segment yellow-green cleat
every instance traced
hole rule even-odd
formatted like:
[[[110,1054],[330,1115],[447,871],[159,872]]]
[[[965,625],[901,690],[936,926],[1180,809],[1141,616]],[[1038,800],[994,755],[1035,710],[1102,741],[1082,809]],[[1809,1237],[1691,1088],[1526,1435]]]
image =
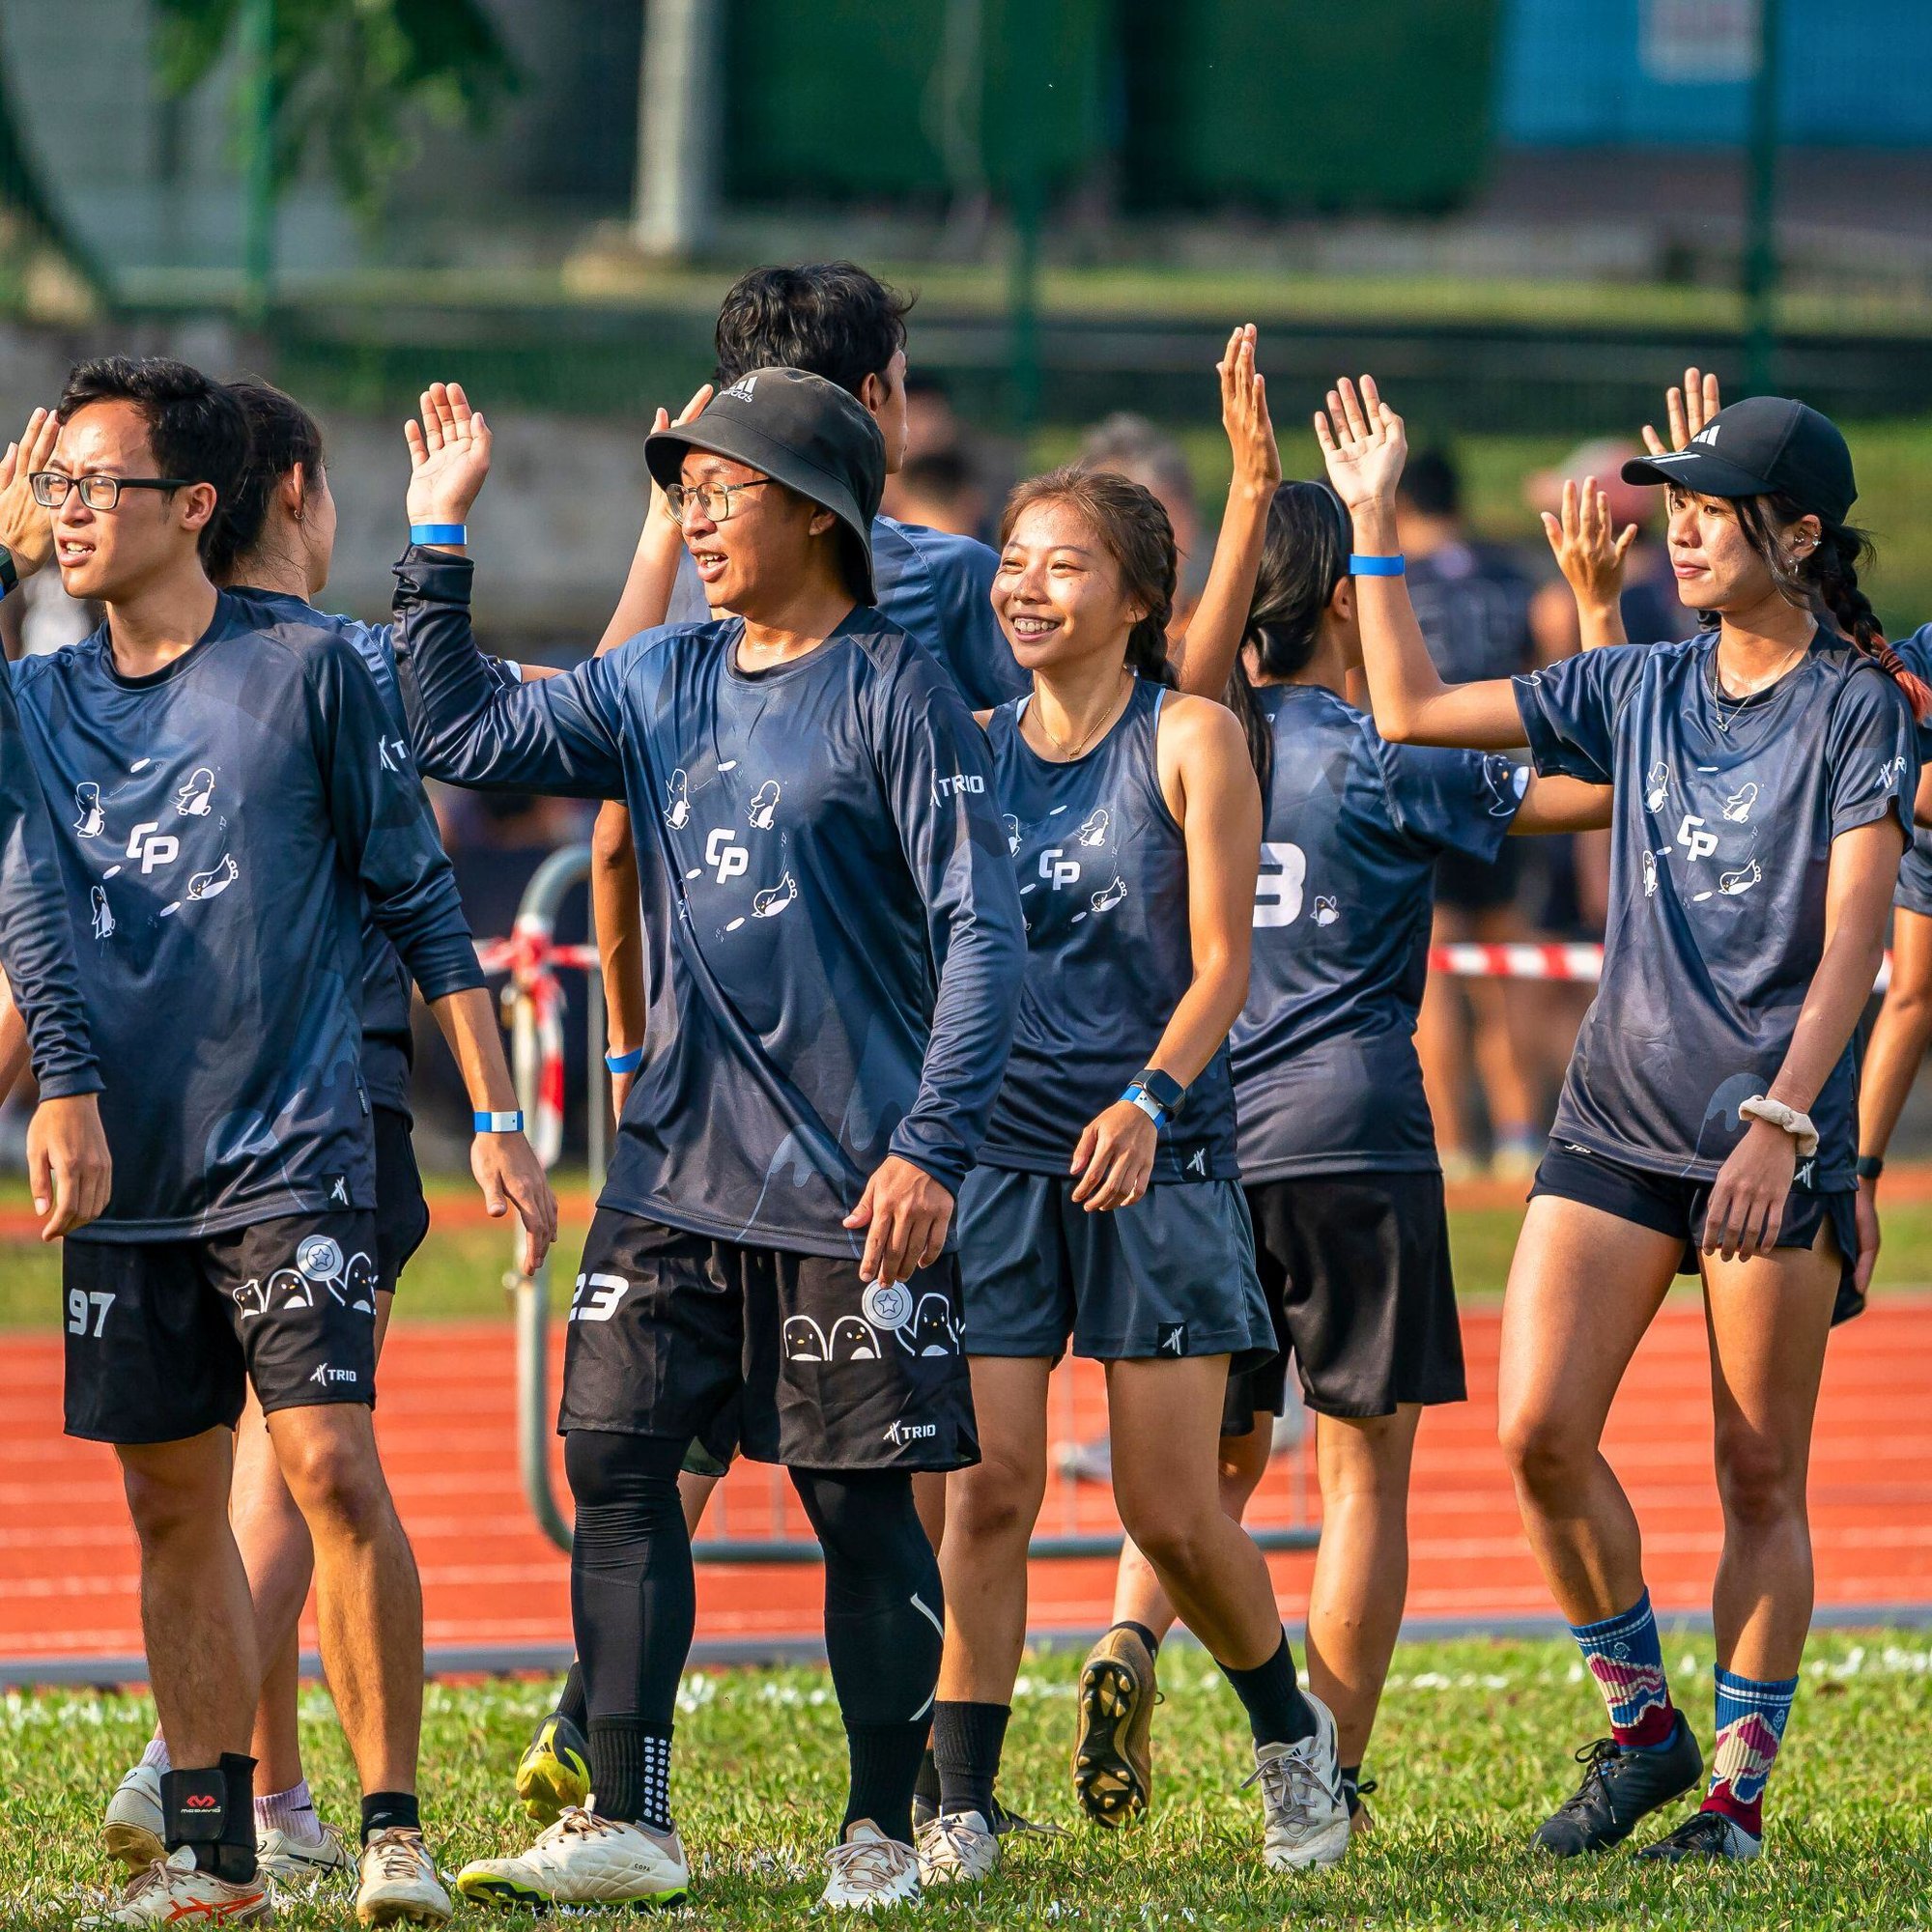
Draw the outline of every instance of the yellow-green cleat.
[[[565,1810],[586,1805],[590,1791],[587,1740],[569,1719],[554,1713],[546,1718],[521,1758],[516,1775],[516,1791],[529,1816],[542,1825],[553,1824]]]

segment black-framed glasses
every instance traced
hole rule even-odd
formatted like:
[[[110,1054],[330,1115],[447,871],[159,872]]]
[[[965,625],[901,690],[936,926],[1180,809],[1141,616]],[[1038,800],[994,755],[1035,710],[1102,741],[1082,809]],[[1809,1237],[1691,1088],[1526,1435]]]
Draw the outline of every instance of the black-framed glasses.
[[[718,524],[727,521],[735,511],[735,498],[745,491],[764,486],[773,479],[761,478],[754,481],[731,485],[713,483],[688,486],[681,483],[667,485],[664,492],[668,514],[681,526],[688,510],[695,508],[708,521]]]
[[[193,486],[187,479],[119,477],[96,473],[78,477],[48,470],[36,472],[29,478],[34,499],[40,506],[57,511],[76,490],[84,506],[94,512],[108,512],[116,509],[122,490],[134,489],[171,491]]]

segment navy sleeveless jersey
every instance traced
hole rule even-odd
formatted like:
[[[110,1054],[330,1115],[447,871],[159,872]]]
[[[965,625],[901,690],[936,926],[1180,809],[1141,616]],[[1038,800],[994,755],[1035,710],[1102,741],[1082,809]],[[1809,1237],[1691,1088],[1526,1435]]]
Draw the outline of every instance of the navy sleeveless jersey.
[[[991,793],[984,737],[927,653],[874,610],[856,608],[818,650],[767,671],[747,674],[737,664],[740,619],[647,633],[555,678],[504,688],[475,646],[468,606],[473,568],[468,559],[412,549],[398,567],[398,673],[424,772],[469,785],[625,800],[637,837],[645,943],[646,1037],[602,1200],[614,1209],[720,1238],[833,1257],[858,1254],[866,1237],[841,1224],[889,1152],[914,1162],[955,1192],[972,1163],[1004,1065],[1024,957],[1019,913]]]
[[[117,670],[105,623],[83,643],[15,666],[13,678],[30,753],[54,813],[64,895],[79,948],[90,1026],[107,1077],[100,1109],[115,1164],[107,1214],[71,1238],[101,1241],[194,1238],[297,1213],[376,1206],[368,1096],[362,1074],[363,917],[369,909],[429,998],[483,983],[450,868],[418,780],[364,661],[334,622],[297,601],[220,593],[205,637],[158,673],[131,679]]]
[[[1615,786],[1609,905],[1602,982],[1579,1034],[1552,1130],[1556,1138],[1649,1170],[1709,1181],[1741,1137],[1738,1103],[1767,1089],[1781,1065],[1824,944],[1827,879],[1833,840],[1843,832],[1890,816],[1909,830],[1919,754],[1911,711],[1892,680],[1843,639],[1819,632],[1803,660],[1767,691],[1740,700],[1717,695],[1714,633],[1680,643],[1599,648],[1515,680],[1519,709],[1537,769]],[[1854,1186],[1856,1073],[1849,1044],[1810,1109],[1821,1142],[1808,1184],[1823,1192]]]
[[[1932,917],[1932,828],[1914,826],[1912,844],[1902,859],[1894,905],[1925,917]],[[1932,684],[1932,623],[1921,627],[1896,646],[1901,658],[1916,674]],[[1919,742],[1921,763],[1932,754],[1932,725],[1920,727]]]
[[[871,529],[876,608],[934,656],[971,709],[985,710],[1027,694],[1031,678],[1018,665],[991,605],[990,588],[999,559],[989,547],[974,539],[903,523],[883,515],[874,518]],[[681,554],[667,620],[669,625],[709,623],[711,614],[694,565],[687,552]]]
[[[1008,1069],[980,1157],[986,1166],[1065,1177],[1083,1130],[1146,1065],[1193,977],[1184,835],[1162,797],[1155,752],[1162,688],[1137,681],[1124,712],[1097,746],[1073,762],[1052,763],[1027,747],[1019,725],[1026,698],[996,709],[988,724],[998,799],[1027,923],[1026,975]],[[1162,1128],[1151,1179],[1157,1182],[1236,1178],[1233,1088],[1224,1045],[1188,1090],[1175,1119]]]
[[[1427,972],[1435,860],[1446,851],[1492,862],[1516,815],[1527,775],[1498,754],[1387,744],[1368,717],[1320,686],[1258,687],[1252,696],[1273,732],[1273,760],[1255,911],[1250,992],[1231,1037],[1241,1178],[1253,1181],[1326,1172],[1436,1170],[1438,1157],[1412,1037]]]

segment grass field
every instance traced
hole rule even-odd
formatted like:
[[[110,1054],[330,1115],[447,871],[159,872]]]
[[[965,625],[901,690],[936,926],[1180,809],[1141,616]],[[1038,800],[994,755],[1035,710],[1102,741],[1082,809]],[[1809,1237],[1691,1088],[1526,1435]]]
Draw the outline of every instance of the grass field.
[[[1525,1835],[1571,1784],[1570,1749],[1602,1728],[1602,1707],[1567,1644],[1466,1641],[1402,1648],[1369,1765],[1378,1829],[1332,1874],[1289,1880],[1260,1867],[1258,1798],[1236,1787],[1252,1768],[1236,1701],[1200,1651],[1170,1650],[1156,1732],[1157,1810],[1144,1825],[1114,1838],[1084,1829],[1018,1847],[1005,1875],[975,1893],[927,1903],[917,1923],[936,1927],[1276,1927],[1509,1926],[1804,1927],[1932,1925],[1932,1751],[1926,1750],[1929,1653],[1922,1632],[1816,1637],[1789,1739],[1771,1790],[1768,1856],[1754,1866],[1716,1872],[1647,1869],[1621,1852],[1590,1864],[1550,1867],[1522,1851]],[[791,1670],[690,1676],[682,1693],[673,1792],[696,1876],[692,1905],[671,1923],[752,1929],[797,1923],[815,1898],[844,1783],[842,1738],[823,1672]],[[0,1716],[0,1924],[70,1924],[83,1893],[111,1878],[93,1841],[99,1806],[148,1733],[152,1707],[134,1696],[9,1696]],[[431,1686],[424,1746],[426,1825],[446,1866],[527,1841],[506,1774],[551,1689],[542,1683]],[[1065,1773],[1077,1658],[1056,1652],[1028,1660],[1019,1684],[1002,1790],[1034,1817],[1076,1825]],[[309,1768],[326,1817],[353,1823],[353,1783],[326,1695],[310,1690],[303,1701]],[[1676,1636],[1665,1644],[1676,1690],[1709,1743],[1712,1657],[1708,1637]],[[347,1900],[336,1894],[285,1909],[281,1924],[344,1924]]]

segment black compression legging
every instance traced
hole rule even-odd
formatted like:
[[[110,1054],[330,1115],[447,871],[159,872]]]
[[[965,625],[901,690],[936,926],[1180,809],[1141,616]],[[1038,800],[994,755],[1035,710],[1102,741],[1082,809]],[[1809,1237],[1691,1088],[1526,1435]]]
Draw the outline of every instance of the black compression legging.
[[[687,1446],[685,1440],[572,1429],[566,1435],[564,1465],[577,1507],[571,1564],[572,1611],[589,1719],[635,1719],[668,1729],[695,1626],[695,1589],[691,1549],[676,1482]]]

